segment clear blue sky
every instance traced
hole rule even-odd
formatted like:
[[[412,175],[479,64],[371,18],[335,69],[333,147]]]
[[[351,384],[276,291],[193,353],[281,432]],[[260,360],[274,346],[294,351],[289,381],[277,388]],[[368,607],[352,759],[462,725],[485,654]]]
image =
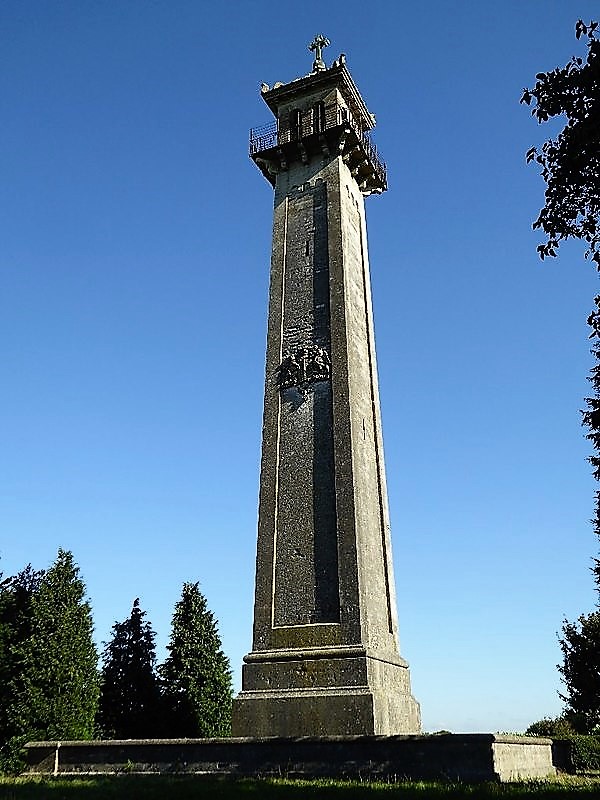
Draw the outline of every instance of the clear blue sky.
[[[259,93],[260,82],[288,81],[311,70],[307,44],[318,31],[329,36],[328,63],[342,51],[371,111],[377,115],[376,141],[389,166],[389,193],[366,201],[402,652],[409,661],[425,729],[519,731],[539,717],[559,713],[556,633],[562,621],[593,609],[595,598],[589,566],[598,548],[590,526],[594,488],[579,416],[591,363],[585,322],[598,280],[579,246],[565,247],[559,260],[541,264],[530,225],[543,201],[543,183],[523,153],[552,131],[535,123],[517,101],[538,71],[563,64],[578,50],[573,23],[599,15],[596,2],[363,2],[241,2],[234,4],[165,0],[119,2],[4,0],[0,4],[0,497],[0,568],[10,575],[28,563],[46,568],[60,546],[73,550],[93,603],[98,643],[104,641],[138,595],[156,631],[161,656],[183,580],[198,580],[214,611],[238,686],[242,656],[250,649],[272,199],[272,189],[247,157],[247,128],[271,119]]]

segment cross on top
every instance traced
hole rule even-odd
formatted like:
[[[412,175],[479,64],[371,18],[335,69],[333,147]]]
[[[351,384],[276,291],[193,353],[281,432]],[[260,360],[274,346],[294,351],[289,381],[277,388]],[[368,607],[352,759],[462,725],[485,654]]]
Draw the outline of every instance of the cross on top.
[[[326,66],[322,58],[322,49],[325,47],[330,45],[330,41],[322,34],[318,34],[313,41],[308,47],[309,50],[315,52],[315,59],[313,63],[313,71],[321,71],[326,69]]]

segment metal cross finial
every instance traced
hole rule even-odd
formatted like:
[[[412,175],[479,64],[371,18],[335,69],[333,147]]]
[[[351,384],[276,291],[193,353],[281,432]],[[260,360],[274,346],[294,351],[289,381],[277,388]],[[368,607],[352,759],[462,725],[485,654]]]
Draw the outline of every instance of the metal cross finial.
[[[308,47],[309,50],[315,52],[315,59],[313,63],[313,71],[321,71],[326,69],[326,65],[322,58],[322,49],[325,47],[330,45],[330,41],[322,34],[318,34],[313,41]]]

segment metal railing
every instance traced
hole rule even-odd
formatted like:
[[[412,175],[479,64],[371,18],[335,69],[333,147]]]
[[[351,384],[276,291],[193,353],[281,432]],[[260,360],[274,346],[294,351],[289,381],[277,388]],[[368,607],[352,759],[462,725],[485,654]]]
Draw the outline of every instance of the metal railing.
[[[335,106],[326,108],[324,118],[319,119],[321,125],[317,126],[314,113],[307,113],[303,115],[300,125],[294,128],[287,127],[279,129],[277,121],[250,129],[249,151],[251,156],[266,150],[304,138],[345,124],[351,127],[361,142],[375,170],[385,179],[386,171],[386,164],[380,157],[376,147],[369,135],[360,128],[345,107]]]
[[[250,129],[250,155],[275,147],[279,144],[278,138],[277,121]]]

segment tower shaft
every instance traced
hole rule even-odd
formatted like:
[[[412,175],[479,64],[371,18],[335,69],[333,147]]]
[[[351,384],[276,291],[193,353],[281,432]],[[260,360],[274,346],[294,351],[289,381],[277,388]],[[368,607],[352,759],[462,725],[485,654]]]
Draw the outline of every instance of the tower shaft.
[[[385,169],[365,132],[374,124],[341,57],[333,66],[264,93],[265,100],[277,116],[277,127],[253,132],[250,153],[275,190],[259,512],[253,642],[252,652],[245,657],[242,691],[234,703],[233,734],[241,736],[268,736],[416,733],[420,729],[419,708],[411,694],[408,666],[399,654],[396,605],[381,428],[365,218],[364,195],[386,189]]]

